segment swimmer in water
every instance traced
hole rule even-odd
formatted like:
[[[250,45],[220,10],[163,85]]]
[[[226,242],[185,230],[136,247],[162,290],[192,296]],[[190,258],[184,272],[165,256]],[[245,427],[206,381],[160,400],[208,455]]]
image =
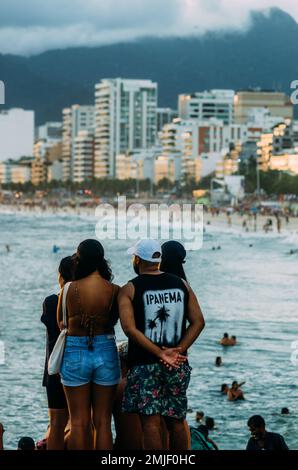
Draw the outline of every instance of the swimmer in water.
[[[230,344],[228,345],[232,346],[235,346],[237,343],[237,339],[235,335],[234,335],[230,338],[229,342],[230,340]]]
[[[203,425],[199,425],[197,429],[204,437],[207,442],[212,446],[214,450],[219,450],[217,445],[216,444],[213,440],[209,438],[209,431],[207,427],[208,426]]]
[[[209,431],[212,430],[214,430],[215,426],[215,422],[213,418],[211,417],[206,417],[205,424]]]
[[[10,245],[8,244],[6,244],[6,252],[9,253],[10,253],[11,249],[10,250]]]
[[[224,333],[223,338],[218,342],[223,346],[229,346],[230,344],[230,339],[228,333]]]
[[[229,388],[227,384],[225,382],[223,385],[222,383],[221,389],[221,393],[227,395],[229,391]]]
[[[215,365],[216,367],[220,367],[222,364],[222,359],[219,355],[217,358],[216,356]]]
[[[54,254],[58,253],[60,249],[57,245],[54,245],[52,250]]]
[[[237,380],[232,383],[232,387],[229,389],[228,394],[228,400],[230,401],[232,401],[245,400],[243,392],[240,387],[246,383],[244,382],[238,384]]]
[[[202,425],[203,423],[205,426],[205,421],[204,412],[202,411],[198,411],[196,414],[196,421],[197,423]]]

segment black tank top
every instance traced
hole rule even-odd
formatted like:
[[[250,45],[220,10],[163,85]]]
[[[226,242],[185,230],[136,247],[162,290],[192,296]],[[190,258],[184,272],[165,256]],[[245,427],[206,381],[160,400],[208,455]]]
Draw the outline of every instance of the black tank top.
[[[158,346],[175,347],[179,344],[186,330],[187,309],[189,296],[188,290],[183,280],[178,277],[171,274],[164,273],[157,275],[143,274],[131,280],[135,288],[135,292],[133,302],[134,316],[137,329]],[[128,366],[152,364],[159,362],[157,356],[151,354],[129,339],[128,354]]]

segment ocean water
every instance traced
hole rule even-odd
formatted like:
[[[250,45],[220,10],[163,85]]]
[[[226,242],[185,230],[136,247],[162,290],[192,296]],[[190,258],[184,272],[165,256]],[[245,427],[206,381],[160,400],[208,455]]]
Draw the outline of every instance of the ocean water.
[[[188,414],[189,423],[194,424],[195,411],[202,410],[215,419],[216,429],[210,434],[221,449],[244,449],[249,436],[246,421],[253,414],[263,414],[268,429],[283,434],[290,448],[298,450],[298,367],[291,363],[292,342],[298,340],[298,254],[288,255],[289,249],[298,247],[298,235],[241,234],[236,231],[223,232],[208,225],[202,249],[188,253],[186,270],[189,281],[197,294],[206,320],[205,330],[191,350],[190,360],[193,370],[189,393],[189,406],[193,411]],[[6,428],[4,439],[5,447],[14,449],[20,436],[29,435],[36,439],[42,438],[47,428],[47,405],[45,391],[42,386],[45,343],[45,330],[40,321],[43,299],[49,294],[58,292],[57,267],[60,259],[74,252],[79,242],[86,238],[95,238],[95,219],[86,216],[4,213],[0,217],[0,340],[5,347],[5,363],[0,366],[0,420]],[[130,242],[108,241],[105,245],[107,258],[111,260],[116,282],[123,284],[133,276],[129,257],[124,253]],[[230,384],[233,380],[246,381],[243,389],[246,398],[244,402],[231,403],[219,393],[223,382]],[[224,350],[217,342],[225,331],[238,337],[240,345]],[[223,367],[214,367],[215,356],[223,357]],[[286,406],[291,410],[290,416],[281,416],[280,410]],[[62,248],[59,253],[53,255],[52,250],[54,243]],[[124,334],[117,328],[117,338],[122,339]],[[9,242],[12,252],[6,253],[5,246]],[[211,247],[220,245],[222,249],[213,251]]]

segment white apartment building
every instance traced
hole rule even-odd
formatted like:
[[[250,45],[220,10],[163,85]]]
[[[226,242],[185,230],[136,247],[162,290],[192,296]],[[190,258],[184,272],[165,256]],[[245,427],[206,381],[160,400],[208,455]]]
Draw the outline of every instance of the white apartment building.
[[[73,155],[73,182],[77,183],[81,183],[85,181],[93,179],[94,169],[94,133],[89,131],[80,131],[77,136],[74,140]]]
[[[31,156],[34,142],[34,111],[27,110],[16,108],[8,110],[0,110],[0,161],[3,161],[7,159],[17,159],[26,156]]]
[[[31,181],[33,185],[37,185],[55,180],[62,180],[63,173],[62,150],[62,141],[57,140],[55,144],[52,140],[41,139],[35,142],[33,149],[34,160],[32,161],[31,176]]]
[[[11,184],[9,183],[18,184],[25,184],[31,180],[31,159],[24,159],[19,161],[9,160],[4,162],[0,162],[0,184]]]
[[[126,154],[121,154],[116,156],[116,178],[121,180],[130,179],[128,178],[137,179],[147,179],[154,180],[154,163],[156,158],[160,155],[161,149],[162,148],[154,147],[151,149],[140,149],[130,153]]]
[[[247,141],[247,127],[235,124],[225,125],[222,121],[215,119],[211,119],[204,121],[194,120],[185,120],[177,119],[171,124],[165,125],[161,136],[162,148],[161,156],[173,158],[175,162],[175,179],[182,179],[186,177],[191,177],[198,181],[202,177],[206,176],[215,170],[216,164],[222,158],[223,152],[229,151],[230,144],[238,144]]]
[[[192,119],[205,120],[212,118],[220,119],[227,125],[234,123],[234,102],[235,92],[232,90],[226,90],[214,89],[212,90],[199,92],[191,94],[181,94],[178,98],[178,105],[179,117],[184,120]]]
[[[96,85],[95,90],[96,125],[95,136],[95,156],[94,175],[96,178],[115,177],[116,173],[116,155],[126,154],[137,149],[147,149],[151,147],[155,144],[157,132],[157,84],[149,80],[137,80],[116,78],[118,79],[105,79]]]
[[[36,140],[41,140],[41,139],[46,141],[49,143],[55,144],[62,140],[62,122],[46,122],[46,123],[36,128]]]
[[[173,182],[177,181],[177,171],[175,171],[176,162],[174,156],[169,156],[161,155],[155,159],[154,164],[154,180],[155,184],[156,184],[160,183],[158,182],[164,179],[168,179],[169,181]]]
[[[19,164],[15,164],[11,166],[11,182],[15,184],[24,184],[30,181],[31,177],[31,170],[30,166],[26,165]]]
[[[63,168],[63,181],[68,181],[73,179],[74,175],[74,143],[75,139],[81,131],[93,132],[95,127],[95,110],[94,106],[86,105],[74,105],[69,108],[63,109],[62,136],[62,146]]]

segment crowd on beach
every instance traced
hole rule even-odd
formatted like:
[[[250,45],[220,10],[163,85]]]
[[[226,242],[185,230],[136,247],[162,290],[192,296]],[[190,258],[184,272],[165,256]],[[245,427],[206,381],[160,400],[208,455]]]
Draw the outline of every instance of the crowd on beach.
[[[197,427],[189,425],[187,421],[187,392],[190,381],[192,368],[188,360],[188,352],[205,327],[205,321],[196,295],[187,280],[184,268],[186,252],[182,244],[174,241],[165,242],[162,247],[158,241],[149,239],[139,241],[128,252],[132,257],[132,265],[136,276],[122,287],[113,283],[113,274],[100,241],[88,239],[79,245],[75,254],[62,259],[58,271],[58,280],[61,289],[59,295],[53,294],[44,299],[41,319],[47,330],[46,355],[43,380],[48,400],[49,422],[45,437],[37,443],[30,437],[22,437],[16,447],[20,450],[165,450],[178,451],[191,449],[196,450],[218,450],[218,446],[210,436],[215,424],[213,418],[204,416],[203,411],[196,414]],[[281,435],[267,431],[263,416],[253,415],[247,422],[251,435],[246,450],[287,450],[287,445]],[[66,332],[65,348],[58,373],[53,374],[49,365],[61,331]],[[245,384],[234,381],[231,386],[222,384],[221,393],[226,394],[229,401],[245,400],[241,387]],[[219,343],[225,348],[237,347],[237,338],[225,333]],[[116,344],[115,327],[119,320],[127,341]],[[3,447],[4,427],[0,423],[0,451]],[[222,367],[222,359],[219,355],[214,362],[217,367]],[[114,423],[114,436],[112,430],[112,419]]]
[[[227,226],[230,228],[234,226],[235,222],[232,218],[236,216],[238,224],[239,224],[244,232],[256,232],[261,229],[265,234],[272,232],[282,233],[283,227],[289,227],[290,221],[296,218],[297,214],[292,211],[288,208],[279,209],[269,208],[235,206],[233,207],[225,207],[221,208],[211,207],[205,209],[206,213],[212,217],[207,220],[207,225],[211,224],[212,219],[217,218],[224,213],[225,214]]]

